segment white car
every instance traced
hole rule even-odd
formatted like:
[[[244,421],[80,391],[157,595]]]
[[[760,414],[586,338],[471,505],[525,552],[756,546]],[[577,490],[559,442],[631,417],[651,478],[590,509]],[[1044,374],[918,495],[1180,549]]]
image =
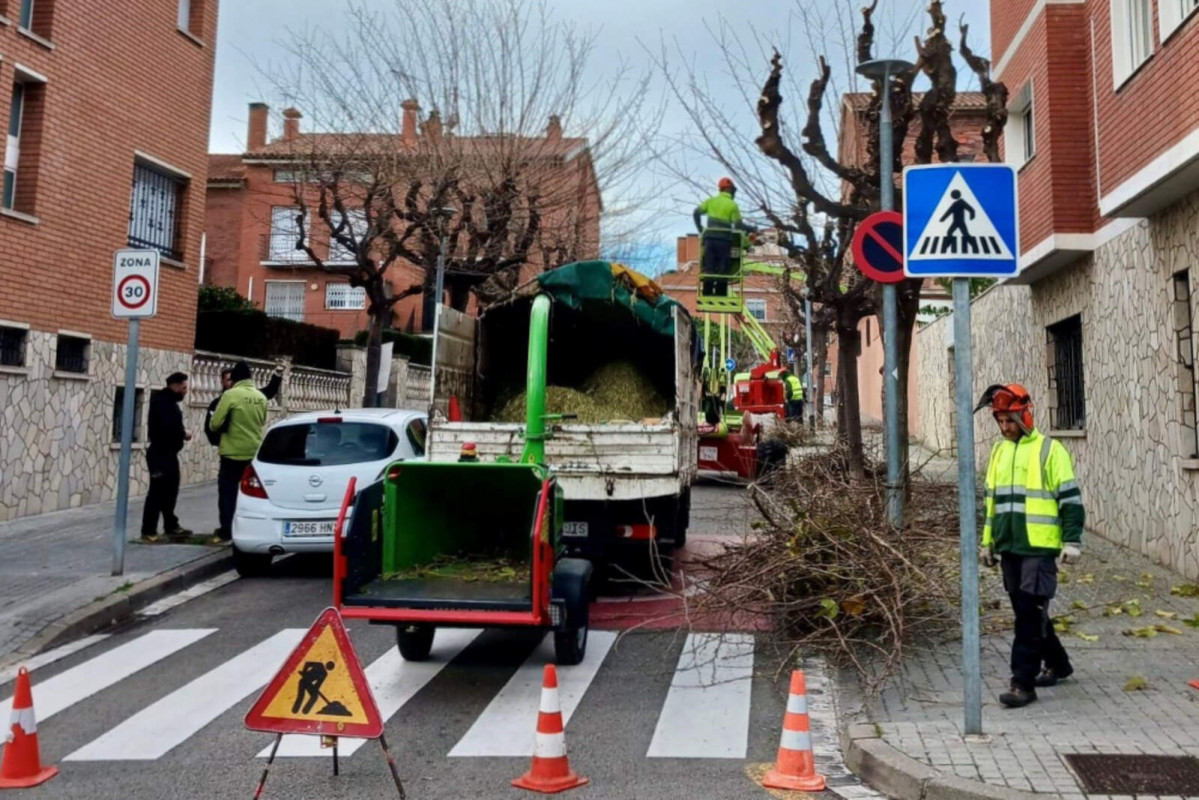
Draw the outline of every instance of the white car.
[[[261,575],[268,570],[274,556],[289,553],[332,552],[336,519],[351,477],[356,477],[359,489],[377,480],[389,464],[399,460],[424,460],[427,417],[423,412],[399,409],[356,409],[340,411],[307,412],[272,424],[241,481],[232,530],[234,565],[241,576]]]

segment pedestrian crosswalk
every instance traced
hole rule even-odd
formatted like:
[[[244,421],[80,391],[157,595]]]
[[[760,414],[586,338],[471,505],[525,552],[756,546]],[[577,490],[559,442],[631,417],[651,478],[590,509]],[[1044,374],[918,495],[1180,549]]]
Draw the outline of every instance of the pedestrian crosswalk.
[[[74,762],[151,761],[163,758],[203,731],[242,726],[238,714],[268,682],[305,634],[304,628],[285,628],[260,639],[237,638],[239,651],[220,661],[218,628],[159,629],[138,635],[108,637],[91,645],[101,652],[88,658],[88,648],[71,655],[78,663],[55,673],[49,665],[33,672],[35,710],[39,721],[69,716],[72,708],[114,692],[127,716],[105,719],[106,730],[89,730],[62,760]],[[643,754],[648,758],[743,759],[747,757],[754,691],[754,636],[746,634],[698,634],[663,638],[665,650],[647,667],[622,660],[615,632],[591,631],[585,659],[576,666],[559,668],[559,695],[568,737],[573,719],[606,667],[618,676],[605,682],[604,692],[639,691],[635,711],[639,728],[653,735]],[[553,633],[537,643],[502,685],[498,673],[467,716],[461,716],[460,738],[447,740],[445,755],[454,758],[489,757],[527,757],[532,754],[544,664],[553,662]],[[442,692],[459,680],[463,692],[478,684],[471,675],[481,662],[446,671],[467,649],[501,633],[469,629],[440,629],[429,661],[405,662],[394,646],[384,648],[374,639],[374,660],[363,659],[367,679],[384,721],[402,725],[404,708],[435,685]],[[280,744],[277,756],[327,758],[332,750],[321,748],[318,737],[287,735]],[[147,669],[171,656],[205,667],[170,671]],[[121,686],[138,681],[142,672],[152,673],[158,690],[145,692]],[[364,740],[343,739],[339,755],[349,757],[365,744]],[[271,749],[257,744],[245,757],[267,758]],[[164,677],[179,672],[181,685],[164,687]],[[0,718],[7,718],[12,698],[0,705]],[[635,687],[628,682],[630,674],[647,685]],[[757,699],[777,703],[769,691]]]

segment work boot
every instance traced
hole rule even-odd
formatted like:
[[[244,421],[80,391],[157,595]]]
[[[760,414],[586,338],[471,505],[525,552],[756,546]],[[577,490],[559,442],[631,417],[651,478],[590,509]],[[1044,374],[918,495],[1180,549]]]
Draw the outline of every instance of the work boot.
[[[1005,706],[1011,708],[1018,708],[1023,707],[1037,700],[1037,696],[1035,690],[1026,690],[1020,687],[1012,686],[1009,691],[1001,694],[998,699]]]
[[[1051,668],[1045,668],[1035,680],[1036,687],[1049,687],[1056,686],[1058,683],[1067,679],[1072,675],[1073,670],[1060,673]]]

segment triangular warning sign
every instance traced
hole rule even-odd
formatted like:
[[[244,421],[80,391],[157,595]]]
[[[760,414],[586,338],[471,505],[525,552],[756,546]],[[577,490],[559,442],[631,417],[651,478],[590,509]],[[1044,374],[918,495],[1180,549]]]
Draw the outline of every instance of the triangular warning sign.
[[[331,607],[324,610],[246,715],[245,724],[248,729],[262,732],[305,734],[361,738],[378,738],[383,732],[382,720],[359,661],[349,639],[341,617],[336,608]]]
[[[956,260],[1009,261],[1013,259],[1012,253],[959,170],[953,177],[908,256],[909,261],[952,259]]]

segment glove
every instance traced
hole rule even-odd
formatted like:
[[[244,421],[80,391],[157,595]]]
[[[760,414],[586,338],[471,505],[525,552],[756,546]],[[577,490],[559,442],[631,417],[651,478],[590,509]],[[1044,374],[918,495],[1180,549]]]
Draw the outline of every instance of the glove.
[[[1058,562],[1063,566],[1077,563],[1081,557],[1081,546],[1076,543],[1064,543]]]
[[[997,563],[993,550],[990,547],[980,548],[979,557],[979,562],[984,568],[991,569],[995,567]]]

